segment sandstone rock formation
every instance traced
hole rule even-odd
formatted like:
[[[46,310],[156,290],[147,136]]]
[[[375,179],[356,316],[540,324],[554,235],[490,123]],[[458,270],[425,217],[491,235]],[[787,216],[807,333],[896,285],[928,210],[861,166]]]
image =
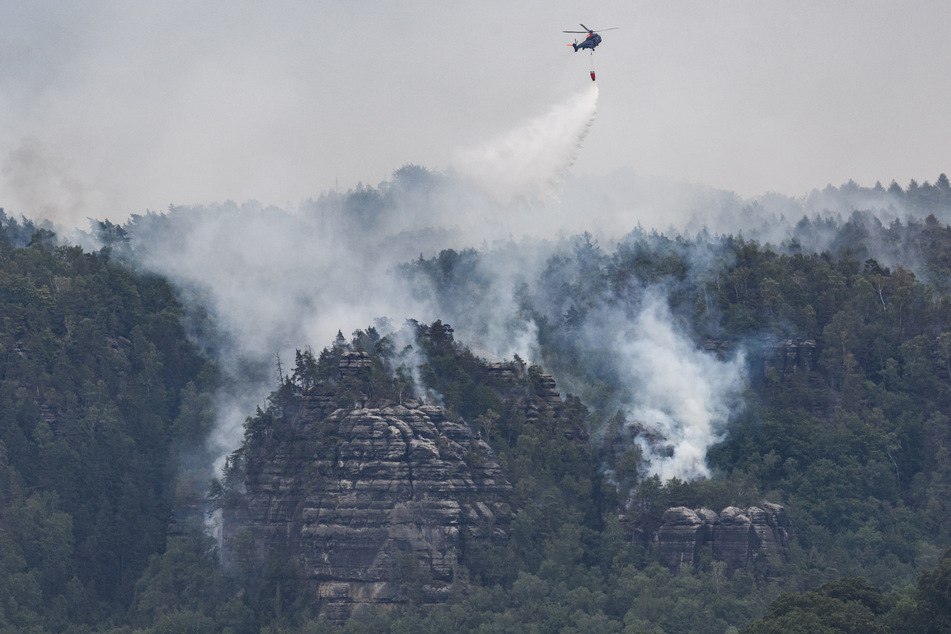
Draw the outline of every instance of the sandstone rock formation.
[[[670,508],[663,514],[661,527],[656,535],[655,543],[663,563],[676,573],[686,566],[698,565],[704,548],[708,549],[713,560],[725,562],[728,574],[739,569],[755,568],[768,571],[773,564],[784,561],[791,534],[791,525],[784,507],[764,501],[760,507],[754,506],[745,509],[729,506],[719,513],[703,508],[694,510],[684,507]]]
[[[789,378],[798,371],[808,371],[814,368],[816,363],[817,343],[815,339],[796,337],[783,339],[772,335],[768,335],[762,339],[759,346],[753,346],[759,349],[759,353],[753,356],[759,361],[755,365],[761,368],[763,377],[771,377],[781,383]],[[729,355],[731,346],[726,342],[718,339],[706,339],[703,345],[705,351],[715,353],[718,359],[724,359]]]
[[[288,427],[280,441],[273,440],[247,459],[244,493],[239,503],[224,510],[221,551],[226,564],[260,565],[269,556],[293,564],[321,601],[321,612],[332,620],[340,622],[368,606],[385,606],[407,601],[404,587],[399,581],[396,562],[420,563],[419,577],[432,580],[426,587],[428,601],[443,599],[453,576],[453,566],[467,543],[480,540],[504,542],[510,510],[507,501],[511,489],[488,447],[464,423],[448,419],[441,408],[408,401],[376,407],[328,412],[331,404],[327,398],[305,393],[297,413],[281,412]],[[344,373],[360,367],[363,360],[347,356]]]
[[[773,376],[781,383],[797,371],[810,370],[815,366],[815,357],[817,346],[816,341],[812,339],[794,338],[782,340],[767,336],[764,347],[763,372],[764,376]]]

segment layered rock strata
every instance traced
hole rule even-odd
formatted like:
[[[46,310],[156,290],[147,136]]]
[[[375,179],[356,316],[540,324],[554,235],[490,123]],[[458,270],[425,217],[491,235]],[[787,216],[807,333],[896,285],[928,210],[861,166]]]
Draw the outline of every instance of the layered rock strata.
[[[772,374],[781,382],[798,371],[807,371],[813,368],[815,364],[814,359],[817,347],[816,341],[812,339],[794,338],[782,340],[768,337],[765,342],[765,351],[763,368],[764,376]]]
[[[242,504],[226,510],[223,523],[223,553],[226,563],[238,564],[251,557],[261,563],[267,555],[291,563],[306,579],[321,602],[321,612],[331,620],[342,621],[370,606],[387,606],[408,600],[399,576],[409,560],[412,573],[427,581],[426,600],[443,599],[453,576],[453,563],[462,556],[465,544],[478,540],[504,542],[509,514],[508,497],[511,489],[487,444],[476,437],[465,423],[448,419],[440,408],[407,401],[400,405],[327,412],[328,399],[304,394],[299,413],[290,420],[293,436],[268,448],[265,455],[249,457]]]
[[[764,501],[761,506],[752,506],[746,509],[730,506],[717,513],[709,509],[670,508],[663,514],[661,526],[656,535],[655,543],[663,563],[676,573],[684,567],[699,565],[703,549],[708,548],[713,560],[724,562],[729,573],[739,569],[755,569],[768,571],[773,564],[785,561],[788,546],[791,535],[791,525],[784,507]]]

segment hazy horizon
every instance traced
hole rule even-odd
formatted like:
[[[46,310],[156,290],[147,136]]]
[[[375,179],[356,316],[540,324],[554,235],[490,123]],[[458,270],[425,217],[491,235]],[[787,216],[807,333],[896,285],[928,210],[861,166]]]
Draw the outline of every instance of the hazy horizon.
[[[739,0],[722,3],[604,3],[586,10],[567,2],[451,6],[425,0],[392,8],[370,4],[282,2],[270,5],[241,2],[139,4],[102,0],[76,5],[0,2],[0,205],[12,214],[76,225],[88,217],[117,219],[178,205],[254,200],[287,208],[327,191],[383,182],[401,165],[418,164],[435,171],[450,169],[454,157],[541,116],[589,86],[590,55],[567,48],[580,21],[594,28],[612,28],[594,55],[600,93],[597,115],[571,173],[600,179],[616,171],[701,184],[750,198],[774,191],[796,197],[829,184],[932,180],[947,169],[951,131],[943,120],[947,89],[939,77],[951,54],[943,26],[951,16],[951,6],[930,0],[908,4],[841,2],[775,6]]]

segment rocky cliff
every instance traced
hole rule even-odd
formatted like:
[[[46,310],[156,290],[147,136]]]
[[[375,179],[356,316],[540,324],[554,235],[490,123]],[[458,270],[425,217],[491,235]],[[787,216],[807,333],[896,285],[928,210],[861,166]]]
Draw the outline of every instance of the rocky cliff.
[[[225,514],[223,525],[223,554],[230,564],[247,557],[262,558],[269,553],[296,564],[322,602],[322,612],[332,620],[343,620],[365,606],[405,602],[406,598],[395,567],[397,560],[419,562],[421,578],[432,579],[426,587],[429,600],[439,600],[453,578],[453,566],[467,540],[505,541],[509,512],[507,499],[511,489],[487,444],[478,439],[463,422],[449,420],[440,408],[412,402],[324,413],[325,402],[305,395],[297,412],[290,415],[295,433],[265,454],[249,458],[242,503]]]
[[[694,510],[684,507],[671,508],[664,512],[661,526],[655,537],[655,544],[663,563],[676,573],[685,567],[699,564],[705,548],[713,560],[725,562],[728,574],[740,568],[768,571],[772,565],[785,560],[791,533],[791,525],[784,507],[764,501],[761,506],[752,506],[746,509],[729,506],[719,513],[703,508]]]
[[[244,446],[230,457],[219,500],[222,511],[221,547],[224,565],[242,574],[246,592],[268,592],[279,616],[282,584],[306,591],[287,598],[315,602],[319,613],[338,623],[368,610],[408,603],[425,604],[445,600],[459,563],[471,571],[479,566],[485,545],[505,545],[513,517],[511,485],[482,436],[492,437],[502,452],[518,447],[526,453],[512,463],[522,505],[541,498],[525,495],[536,477],[556,483],[563,474],[572,484],[577,473],[596,474],[597,462],[586,462],[588,447],[584,408],[575,396],[562,400],[553,379],[538,368],[516,363],[485,363],[463,355],[457,365],[446,364],[447,409],[423,402],[401,373],[385,367],[383,356],[344,350],[324,351],[319,362],[300,354],[294,373],[270,399],[268,407],[246,422]],[[666,511],[654,539],[663,561],[675,572],[708,556],[724,562],[729,572],[784,557],[790,526],[782,507],[765,503],[760,507],[722,510],[676,508]],[[523,531],[539,509],[521,506],[518,511],[522,549],[531,546]],[[471,422],[455,413],[470,407]],[[432,365],[419,368],[439,381]],[[472,407],[474,395],[480,399],[481,409]],[[441,399],[430,387],[429,400]],[[570,491],[586,490],[578,483]]]
[[[373,356],[348,351],[338,356],[333,390],[317,383],[304,387],[287,383],[282,393],[272,397],[270,407],[247,422],[245,446],[231,458],[231,472],[239,472],[240,485],[229,490],[222,505],[222,557],[227,566],[259,577],[267,566],[291,570],[297,584],[307,586],[318,601],[320,613],[337,623],[370,607],[389,607],[412,600],[428,603],[445,599],[455,568],[477,544],[504,544],[508,538],[511,486],[501,470],[489,445],[482,439],[478,421],[472,425],[440,407],[378,389]],[[529,424],[550,423],[565,407],[550,376],[519,363],[485,364],[485,383]],[[576,425],[561,425],[569,442],[585,443],[586,430]],[[412,589],[422,586],[422,596],[407,596]]]

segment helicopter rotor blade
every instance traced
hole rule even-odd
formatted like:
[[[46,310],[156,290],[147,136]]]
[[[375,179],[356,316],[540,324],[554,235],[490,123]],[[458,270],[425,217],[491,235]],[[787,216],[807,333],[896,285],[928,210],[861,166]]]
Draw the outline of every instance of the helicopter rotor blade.
[[[585,27],[586,31],[581,31],[567,30],[562,33],[585,33],[589,34],[596,33],[604,31],[612,30],[616,30],[620,27],[610,27],[610,28],[594,30],[595,29],[588,29]],[[582,23],[581,25],[583,28],[584,26]]]

